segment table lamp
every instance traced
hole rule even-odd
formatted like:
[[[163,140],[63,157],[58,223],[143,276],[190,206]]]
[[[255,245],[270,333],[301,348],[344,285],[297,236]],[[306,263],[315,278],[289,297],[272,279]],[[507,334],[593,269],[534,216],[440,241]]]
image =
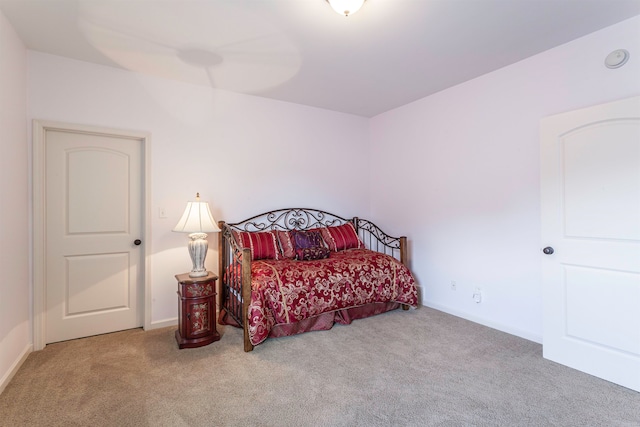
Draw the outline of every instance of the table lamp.
[[[185,210],[181,218],[172,231],[179,232],[189,233],[190,240],[188,246],[189,253],[193,264],[193,268],[189,274],[190,277],[204,277],[208,274],[204,266],[204,262],[206,257],[208,248],[207,235],[208,232],[217,232],[221,231],[211,213],[207,202],[201,202],[199,193],[197,193],[195,202],[188,202]]]

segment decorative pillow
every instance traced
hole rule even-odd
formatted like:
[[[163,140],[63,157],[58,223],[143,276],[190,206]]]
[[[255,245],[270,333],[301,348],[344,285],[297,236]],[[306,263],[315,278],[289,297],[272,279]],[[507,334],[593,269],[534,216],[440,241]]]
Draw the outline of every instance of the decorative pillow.
[[[331,251],[327,248],[323,246],[315,246],[313,247],[297,249],[296,252],[296,258],[299,260],[315,260],[329,258]]]
[[[291,230],[291,235],[293,243],[295,249],[305,248],[319,246],[324,246],[324,242],[321,234],[319,229],[305,231]]]
[[[275,233],[279,242],[282,254],[284,258],[288,258],[290,259],[295,258],[295,250],[294,245],[291,234],[289,231],[276,230]]]
[[[332,251],[339,251],[347,249],[356,248],[361,249],[365,247],[362,241],[360,240],[352,223],[349,222],[342,225],[323,228],[320,229],[324,240]]]
[[[296,256],[296,259],[302,260],[304,256],[304,249],[315,248],[324,248],[325,246],[320,231],[316,230],[306,231],[302,231],[294,230],[290,233],[291,235]]]
[[[241,247],[246,248],[246,247],[251,248],[252,260],[269,259],[281,259],[281,255],[278,246],[275,233],[271,231],[265,232],[252,232],[234,231],[237,240]]]

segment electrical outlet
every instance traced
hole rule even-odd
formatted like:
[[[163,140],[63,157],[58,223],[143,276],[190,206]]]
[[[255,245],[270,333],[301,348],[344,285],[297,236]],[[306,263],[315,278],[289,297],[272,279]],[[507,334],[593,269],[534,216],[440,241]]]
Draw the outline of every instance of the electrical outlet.
[[[482,299],[482,292],[481,288],[476,287],[473,294],[473,300],[477,303],[481,303]]]
[[[456,281],[451,281],[450,286],[452,291],[454,291],[458,288],[457,287]]]

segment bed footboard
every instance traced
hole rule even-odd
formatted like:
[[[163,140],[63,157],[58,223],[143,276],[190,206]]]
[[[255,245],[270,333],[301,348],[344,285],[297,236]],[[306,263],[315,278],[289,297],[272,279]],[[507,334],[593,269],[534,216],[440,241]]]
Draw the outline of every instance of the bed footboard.
[[[369,220],[358,218],[346,219],[324,211],[300,208],[294,208],[268,212],[237,223],[218,222],[220,228],[218,249],[219,257],[219,272],[220,284],[219,297],[220,323],[231,324],[244,329],[244,350],[248,352],[253,349],[249,336],[247,324],[248,312],[251,295],[251,253],[249,248],[242,248],[234,237],[233,231],[246,231],[253,232],[275,230],[306,230],[314,228],[341,225],[351,221],[366,248],[392,256],[408,267],[406,236],[394,237],[387,234]],[[403,305],[404,310],[409,308]]]

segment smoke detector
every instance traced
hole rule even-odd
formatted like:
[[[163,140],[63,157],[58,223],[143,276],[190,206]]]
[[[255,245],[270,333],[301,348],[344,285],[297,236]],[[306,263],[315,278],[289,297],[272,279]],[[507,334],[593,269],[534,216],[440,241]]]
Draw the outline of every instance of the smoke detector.
[[[612,52],[606,57],[604,62],[606,67],[612,69],[618,68],[624,65],[628,60],[630,55],[628,51],[624,49],[619,49]]]

